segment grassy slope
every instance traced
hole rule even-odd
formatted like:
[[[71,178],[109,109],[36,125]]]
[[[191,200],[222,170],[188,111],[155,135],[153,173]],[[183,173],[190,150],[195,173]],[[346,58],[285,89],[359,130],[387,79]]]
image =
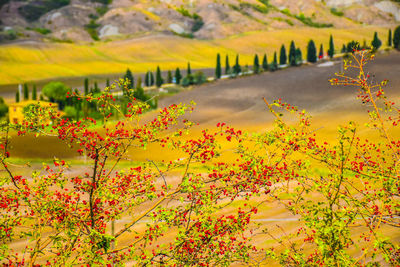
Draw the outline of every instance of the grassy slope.
[[[387,29],[380,27],[363,27],[352,29],[325,29],[305,28],[265,32],[252,32],[214,41],[206,41],[181,38],[173,36],[151,36],[138,39],[88,45],[69,44],[65,43],[33,44],[13,44],[0,46],[0,85],[11,84],[60,77],[83,76],[87,75],[121,73],[125,71],[128,66],[135,72],[143,72],[154,68],[158,65],[164,70],[179,67],[185,68],[188,60],[194,68],[215,66],[215,57],[217,52],[230,55],[232,65],[236,52],[241,55],[241,64],[251,64],[255,53],[267,53],[270,61],[273,51],[278,51],[281,44],[285,44],[288,50],[290,41],[294,40],[298,46],[302,48],[305,57],[305,46],[309,39],[313,38],[317,45],[323,43],[326,51],[330,34],[333,33],[336,49],[340,49],[343,43],[354,39],[361,42],[365,39],[369,43],[376,30],[385,45],[387,38]]]

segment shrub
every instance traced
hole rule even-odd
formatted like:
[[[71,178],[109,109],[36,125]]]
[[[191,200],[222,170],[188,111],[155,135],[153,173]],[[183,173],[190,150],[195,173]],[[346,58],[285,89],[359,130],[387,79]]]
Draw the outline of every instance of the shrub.
[[[358,86],[358,97],[370,110],[370,123],[359,127],[355,121],[338,127],[337,137],[330,141],[312,127],[311,116],[279,99],[270,103],[264,99],[268,109],[275,118],[275,125],[266,131],[247,133],[218,122],[215,129],[204,129],[197,135],[190,135],[190,127],[196,125],[182,116],[193,109],[192,105],[174,104],[159,110],[154,119],[139,124],[141,114],[150,107],[146,104],[129,98],[121,121],[114,123],[109,121],[109,115],[115,105],[115,98],[107,88],[97,98],[78,96],[81,102],[96,102],[104,124],[98,128],[94,119],[86,119],[76,122],[62,118],[53,110],[43,110],[36,104],[27,109],[27,121],[22,124],[1,123],[0,162],[4,174],[0,182],[0,242],[0,254],[8,266],[37,265],[47,261],[54,266],[86,265],[93,266],[121,265],[133,262],[138,265],[212,266],[278,264],[285,266],[365,266],[398,265],[400,248],[395,234],[400,225],[398,214],[399,201],[400,145],[399,138],[392,134],[400,122],[399,111],[382,91],[386,81],[375,83],[372,76],[365,75],[365,64],[374,57],[367,51],[354,51],[353,62],[345,61],[345,70],[352,68],[351,75],[340,73],[330,81],[335,85]],[[21,135],[56,136],[86,158],[90,167],[76,166],[57,158],[43,164],[43,169],[32,168],[32,173],[21,173],[12,166],[13,158],[8,149],[13,141],[11,131]],[[278,224],[279,231],[274,231],[270,223],[264,226],[252,219],[263,206],[283,208],[295,221],[290,232]],[[167,152],[162,162],[155,161],[150,158],[142,162],[132,162],[127,151],[143,151],[150,145],[159,153]],[[9,243],[27,239],[31,242],[26,242],[20,251],[15,251]],[[260,236],[269,247],[264,250],[259,249],[254,236]],[[294,115],[297,120],[284,120],[284,114]],[[367,132],[366,139],[359,136],[359,132]],[[52,127],[46,127],[47,120],[52,120]],[[125,167],[119,163],[128,157]],[[126,82],[120,82],[117,86],[126,86]],[[121,218],[125,223],[114,224]],[[371,133],[376,133],[376,139],[371,137]]]
[[[19,13],[23,16],[28,20],[30,21],[34,21],[38,19],[43,15],[48,12],[54,9],[60,8],[60,7],[68,5],[70,2],[70,0],[43,0],[39,1],[35,0],[34,1],[30,1],[25,5],[24,5],[18,9]]]

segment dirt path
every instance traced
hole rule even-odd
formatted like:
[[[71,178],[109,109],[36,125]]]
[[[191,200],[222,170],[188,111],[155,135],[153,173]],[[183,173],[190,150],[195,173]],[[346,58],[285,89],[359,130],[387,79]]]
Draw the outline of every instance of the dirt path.
[[[271,119],[266,110],[262,97],[266,97],[270,101],[281,98],[287,102],[314,113],[336,109],[340,110],[358,108],[360,104],[356,97],[356,90],[348,87],[331,86],[328,80],[333,77],[335,72],[339,72],[341,68],[341,61],[336,61],[333,66],[324,66],[312,65],[288,68],[273,73],[269,72],[247,77],[219,81],[194,88],[193,90],[174,95],[159,102],[160,107],[179,102],[188,103],[192,100],[197,103],[196,110],[191,117],[199,122],[210,122],[222,121],[234,124],[254,124],[265,123]],[[389,81],[386,91],[389,97],[400,95],[400,52],[394,52],[381,54],[367,66],[367,70],[374,75],[376,80],[388,79]]]

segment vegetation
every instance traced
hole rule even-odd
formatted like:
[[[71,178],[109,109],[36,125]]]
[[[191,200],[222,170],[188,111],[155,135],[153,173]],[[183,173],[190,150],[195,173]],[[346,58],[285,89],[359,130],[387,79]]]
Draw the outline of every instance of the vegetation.
[[[173,77],[172,79],[172,74],[171,70],[168,70],[167,75],[167,83],[170,83],[168,84],[172,83]]]
[[[59,109],[63,110],[67,96],[67,91],[68,93],[69,89],[64,83],[60,82],[51,82],[47,84],[42,88],[42,94],[44,94],[50,102],[57,103],[59,104]]]
[[[254,57],[253,67],[253,71],[256,75],[257,74],[260,72],[260,67],[258,55],[256,54]]]
[[[157,87],[161,87],[161,86],[164,82],[162,76],[161,71],[159,66],[157,66],[156,74],[156,78],[155,83]]]
[[[379,49],[381,47],[382,43],[382,42],[378,37],[377,31],[376,33],[375,31],[373,39],[371,43],[372,46],[375,51]]]
[[[135,84],[133,75],[132,74],[132,73],[129,68],[126,71],[125,75],[124,76],[124,80],[128,81],[127,82],[127,88],[130,89],[134,88]]]
[[[228,55],[226,55],[225,66],[225,73],[226,75],[230,74],[230,68],[229,59]]]
[[[0,118],[2,118],[6,116],[8,112],[9,109],[7,104],[5,102],[3,98],[4,97],[0,97]]]
[[[268,63],[267,56],[268,55],[264,54],[262,62],[262,68],[264,71],[268,71],[269,69]]]
[[[393,35],[393,47],[398,50],[400,50],[400,26],[399,26],[395,28]]]
[[[50,31],[52,30],[45,28],[38,28],[40,27],[32,28],[28,27],[25,29],[30,30],[32,30],[41,34],[46,35],[52,32]]]
[[[392,32],[390,28],[388,31],[388,42],[387,43],[388,47],[392,47]]]
[[[297,65],[296,56],[296,49],[294,41],[292,40],[290,45],[289,54],[289,65],[291,66],[295,66]]]
[[[37,89],[35,84],[33,85],[32,96],[32,100],[37,100]]]
[[[275,51],[274,54],[273,60],[269,68],[271,70],[269,71],[274,71],[278,70],[277,54]]]
[[[272,102],[264,99],[268,109],[275,119],[275,125],[266,131],[251,133],[218,122],[215,129],[202,129],[200,136],[191,135],[191,127],[195,124],[184,118],[184,114],[192,110],[192,105],[174,104],[159,111],[153,119],[145,123],[139,123],[143,112],[150,108],[148,104],[134,99],[126,81],[122,81],[96,96],[68,95],[72,103],[87,103],[98,108],[103,127],[96,126],[97,120],[85,118],[77,121],[63,118],[53,109],[44,110],[38,105],[32,105],[26,111],[26,123],[1,123],[0,162],[5,175],[1,179],[0,253],[7,265],[16,266],[24,264],[34,266],[44,262],[55,266],[86,265],[92,266],[122,265],[133,261],[138,265],[174,265],[178,266],[239,264],[244,265],[321,266],[346,266],[363,265],[366,261],[371,266],[398,265],[400,249],[398,241],[390,235],[400,227],[398,215],[399,197],[398,178],[400,170],[398,164],[400,158],[398,137],[392,135],[392,130],[400,123],[399,112],[383,91],[386,81],[376,82],[366,74],[365,65],[374,56],[367,51],[355,51],[352,62],[345,61],[345,70],[352,69],[351,74],[341,73],[331,80],[332,85],[358,85],[360,101],[374,112],[368,112],[370,124],[344,123],[338,127],[337,138],[328,141],[314,128],[310,114],[278,99]],[[21,135],[56,136],[80,155],[87,157],[90,172],[82,173],[82,166],[56,158],[50,163],[44,161],[42,169],[20,174],[13,169],[13,157],[8,149],[14,141],[11,131]],[[278,233],[254,220],[264,205],[281,207],[296,221],[290,234],[280,225]],[[141,151],[152,145],[159,152],[173,152],[166,161],[129,162],[128,169],[123,164],[129,150]],[[125,107],[117,105],[113,90],[122,86],[128,92]],[[9,242],[27,240],[21,251],[14,250]],[[264,250],[253,240],[259,235],[267,246]],[[112,122],[109,115],[119,111],[122,119]],[[231,161],[223,156],[233,150]],[[361,138],[359,132],[367,132],[368,139]],[[127,220],[120,224],[114,224],[119,219]],[[51,119],[52,127],[45,125]]]
[[[179,68],[176,68],[175,75],[175,82],[176,84],[180,84],[182,77],[181,73]]]
[[[308,62],[315,63],[317,61],[316,50],[315,44],[313,40],[310,40],[307,46],[307,60]]]
[[[323,44],[321,44],[320,47],[318,57],[319,59],[323,59],[324,57],[324,53]]]
[[[235,75],[236,76],[240,74],[242,72],[241,67],[239,63],[239,55],[236,55],[235,65],[233,67],[233,72]]]
[[[96,19],[92,18],[89,23],[90,24],[86,24],[85,27],[86,30],[92,38],[94,40],[98,41],[99,39],[98,33],[97,30],[99,26],[100,28],[100,23],[99,25],[96,21]]]
[[[219,52],[217,55],[216,62],[215,75],[216,79],[220,79],[222,74],[221,61]]]
[[[24,82],[23,89],[23,100],[25,101],[29,100],[29,89],[27,84],[25,83]]]
[[[280,58],[279,63],[280,65],[284,65],[287,64],[287,58],[285,46],[282,44],[280,51]]]
[[[39,1],[30,1],[25,5],[24,5],[18,9],[19,13],[23,16],[29,21],[34,21],[38,19],[44,14],[54,9],[56,9],[66,5],[70,4],[70,0],[43,0]]]
[[[333,36],[331,35],[330,34],[329,43],[328,56],[332,59],[334,55],[335,51],[334,47]]]
[[[330,11],[333,15],[341,17],[345,14],[343,12],[333,7],[333,8],[330,9]]]

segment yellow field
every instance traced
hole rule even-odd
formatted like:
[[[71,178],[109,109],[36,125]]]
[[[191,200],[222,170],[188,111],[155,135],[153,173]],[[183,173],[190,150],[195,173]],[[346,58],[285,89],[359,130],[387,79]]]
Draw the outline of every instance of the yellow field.
[[[328,46],[329,34],[333,34],[336,49],[340,50],[342,44],[351,40],[357,40],[362,43],[364,39],[369,44],[372,39],[374,31],[378,32],[379,37],[385,46],[387,38],[387,29],[380,27],[361,27],[350,29],[327,29],[303,28],[265,32],[251,32],[218,40],[196,40],[171,36],[150,36],[129,40],[109,42],[101,42],[89,45],[64,43],[28,44],[13,44],[0,46],[0,85],[20,83],[60,77],[75,77],[79,76],[123,73],[128,67],[134,72],[144,72],[154,68],[159,64],[162,70],[173,69],[177,67],[185,68],[189,60],[193,68],[215,67],[216,52],[222,53],[224,63],[224,54],[231,56],[231,66],[234,62],[234,56],[239,52],[241,65],[252,64],[254,53],[267,53],[270,62],[274,51],[279,51],[280,45],[285,44],[288,50],[291,39],[295,41],[296,45],[302,49],[304,58],[307,43],[311,37],[319,48],[320,42],[324,44],[325,52]]]

